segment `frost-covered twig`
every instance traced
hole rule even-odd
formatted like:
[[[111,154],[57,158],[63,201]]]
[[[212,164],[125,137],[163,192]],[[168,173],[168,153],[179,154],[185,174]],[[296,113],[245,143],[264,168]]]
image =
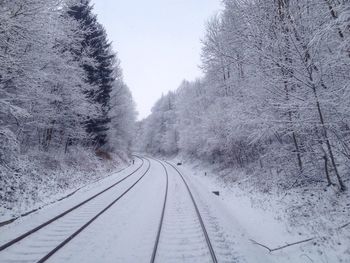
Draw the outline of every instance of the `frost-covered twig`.
[[[265,248],[271,252],[283,249],[290,246],[296,245],[298,244],[307,242],[312,240],[315,238],[310,238],[308,239],[303,240],[296,242],[287,244],[276,248],[272,248],[272,249],[267,246],[257,242],[257,241],[250,239],[250,241],[254,244],[258,245]]]
[[[350,222],[347,223],[339,227],[338,230],[339,230],[346,227],[350,225]]]
[[[281,201],[288,195],[288,191],[294,187],[298,182],[298,179],[294,180],[296,181],[288,188],[284,190],[286,190],[286,192],[282,198],[279,200]]]

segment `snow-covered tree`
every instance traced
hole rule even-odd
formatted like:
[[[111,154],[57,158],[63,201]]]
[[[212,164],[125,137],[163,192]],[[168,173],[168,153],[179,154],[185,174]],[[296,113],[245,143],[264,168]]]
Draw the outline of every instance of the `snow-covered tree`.
[[[110,124],[107,137],[108,143],[109,148],[113,151],[120,151],[129,152],[135,135],[135,129],[136,115],[135,106],[129,89],[123,81],[120,73],[119,76],[114,83],[112,92],[111,93],[111,108],[109,112]],[[118,67],[115,72],[119,72],[122,70]]]
[[[92,8],[88,1],[68,0],[39,0],[9,1],[5,0],[0,2],[0,125],[0,140],[2,144],[0,151],[0,160],[2,165],[7,166],[21,154],[25,154],[28,150],[51,151],[58,151],[67,152],[70,146],[77,145],[87,147],[94,144],[98,147],[107,143],[107,131],[110,126],[111,94],[113,86],[118,86],[117,73],[120,68],[116,66],[116,57],[112,50],[105,31],[92,12]],[[132,112],[133,104],[131,96],[126,96],[125,92],[113,102],[115,108],[120,108],[124,105],[129,115],[125,114],[120,117],[120,122],[126,122],[125,118],[130,118],[130,130],[133,129],[134,118]],[[125,140],[129,144],[130,138],[129,133],[124,132],[118,140]]]
[[[75,50],[78,56],[86,56],[87,58],[82,67],[86,73],[87,78],[86,80],[88,84],[92,86],[92,89],[88,90],[86,94],[88,98],[92,99],[96,104],[99,110],[99,115],[91,118],[87,123],[87,131],[92,136],[95,147],[99,148],[107,143],[107,135],[110,122],[111,121],[108,115],[111,108],[111,94],[116,76],[115,67],[116,57],[111,48],[111,44],[108,40],[105,30],[101,24],[97,21],[97,17],[92,11],[93,7],[91,5],[89,0],[73,0],[68,11],[69,15],[79,22],[80,28],[84,31],[81,43],[82,48],[79,50]]]
[[[257,0],[247,1],[223,0],[224,8],[220,14],[209,20],[207,27],[207,33],[203,40],[202,59],[202,68],[205,75],[201,80],[190,83],[185,81],[175,93],[175,126],[169,129],[177,131],[177,143],[174,149],[202,159],[223,162],[241,167],[251,167],[254,163],[258,169],[273,169],[288,176],[316,180],[324,180],[329,184],[336,184],[344,191],[343,179],[348,172],[350,142],[349,121],[349,58],[349,1],[316,0],[306,1],[272,0],[263,1]],[[146,138],[146,150],[153,152],[161,152],[165,144],[172,145],[159,139],[168,132],[164,119],[164,111],[161,107],[164,97],[157,102],[151,115],[142,124]]]

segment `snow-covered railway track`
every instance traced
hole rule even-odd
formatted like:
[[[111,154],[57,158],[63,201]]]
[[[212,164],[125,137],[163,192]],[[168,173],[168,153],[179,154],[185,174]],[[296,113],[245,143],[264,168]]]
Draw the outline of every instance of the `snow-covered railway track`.
[[[148,159],[140,158],[142,162],[140,166],[132,172],[118,181],[82,202],[24,233],[9,241],[4,244],[0,245],[0,256],[1,262],[45,262],[54,254],[68,243],[88,226],[117,202],[125,195],[147,174],[151,167],[151,163]],[[141,175],[133,180],[134,174],[146,166],[146,168]],[[145,165],[144,159],[149,164]]]
[[[163,205],[158,231],[150,263],[159,262],[211,262],[218,263],[217,258],[201,215],[196,202],[190,189],[185,179],[180,171],[175,166],[168,162],[166,162],[177,174],[169,177],[169,170],[162,162],[157,160],[163,167],[165,171],[167,179]],[[173,182],[168,183],[169,179]]]
[[[161,164],[165,172],[166,178],[166,186],[165,191],[164,198],[161,215],[158,228],[157,234],[153,250],[152,252],[151,263],[155,262],[155,260],[159,244],[160,237],[162,226],[163,225],[165,212],[167,200],[169,185],[169,177],[167,169],[164,164],[160,161],[156,159],[153,160],[155,160]]]

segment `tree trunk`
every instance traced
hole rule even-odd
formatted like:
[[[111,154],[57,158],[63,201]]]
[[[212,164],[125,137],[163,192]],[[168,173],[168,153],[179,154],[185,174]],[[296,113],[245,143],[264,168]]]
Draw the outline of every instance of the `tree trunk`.
[[[303,170],[303,165],[301,157],[301,155],[299,147],[296,136],[295,132],[293,131],[292,135],[293,139],[294,145],[296,149],[297,156],[299,169],[301,173]]]
[[[328,0],[324,0],[328,6],[329,9],[332,17],[333,19],[337,19],[338,17],[338,16],[335,11],[333,5],[332,7],[332,3]],[[341,39],[342,38],[343,40],[344,36],[344,35],[340,28],[338,28],[338,33]]]
[[[325,170],[327,182],[328,183],[327,186],[331,186],[332,184],[329,173],[328,168],[328,160],[327,155],[324,155],[323,158],[324,160]]]
[[[287,46],[286,50],[282,51],[284,58],[286,64],[292,64],[292,59],[290,55],[290,49],[288,35],[290,31],[289,27],[285,24],[286,20],[286,18],[290,16],[289,13],[289,0],[278,0],[278,13],[279,19],[283,25],[282,29],[285,36],[286,46]],[[291,128],[292,132],[292,136],[293,142],[297,156],[298,167],[299,167],[300,172],[302,172],[303,168],[302,158],[301,157],[300,148],[298,144],[296,133],[293,127],[292,127]],[[290,91],[288,85],[288,81],[286,80],[284,82],[284,88],[286,96],[286,97],[287,104],[290,101],[289,94]],[[289,120],[291,124],[290,123],[291,127],[293,122],[293,118],[291,109],[288,109],[287,112]],[[287,71],[283,68],[281,68],[282,74],[283,75],[285,79],[293,73]]]
[[[323,137],[324,137],[331,161],[335,173],[340,187],[341,192],[342,191],[346,190],[346,188],[340,176],[335,159],[332,148],[329,138],[327,128],[326,128],[324,119],[321,107],[319,101],[316,88],[314,84],[312,87],[315,100],[318,113],[320,121],[322,128]]]

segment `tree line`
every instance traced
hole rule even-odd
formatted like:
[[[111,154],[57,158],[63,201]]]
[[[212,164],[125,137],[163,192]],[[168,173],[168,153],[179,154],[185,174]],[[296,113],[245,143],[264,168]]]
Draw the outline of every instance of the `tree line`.
[[[344,181],[349,179],[350,138],[350,2],[346,0],[310,0],[306,1],[274,0],[253,0],[247,1],[223,0],[223,11],[208,21],[206,35],[202,41],[202,69],[205,76],[195,81],[184,81],[178,89],[164,96],[155,104],[149,117],[138,124],[138,139],[141,149],[156,154],[172,154],[181,153],[204,160],[254,171],[256,174],[273,170],[278,175],[310,182],[323,182],[327,185],[337,185],[341,191],[346,189]]]
[[[89,0],[0,0],[0,158],[0,167],[11,170],[15,169],[17,159],[31,151],[55,155],[59,152],[67,153],[70,149],[79,147],[84,150],[128,151],[131,143],[133,126],[135,119],[134,103],[129,90],[123,80],[122,72],[118,58],[112,47],[105,30],[93,12],[93,7]]]

